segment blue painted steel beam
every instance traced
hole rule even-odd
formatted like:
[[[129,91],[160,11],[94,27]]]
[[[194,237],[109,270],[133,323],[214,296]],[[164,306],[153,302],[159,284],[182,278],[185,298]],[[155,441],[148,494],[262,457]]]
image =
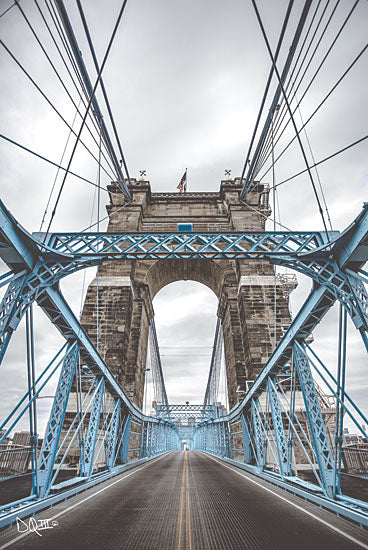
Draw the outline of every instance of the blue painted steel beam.
[[[271,407],[272,420],[278,456],[280,474],[282,478],[291,475],[291,465],[288,454],[288,446],[285,434],[279,401],[280,397],[270,376],[267,383],[267,390]]]
[[[319,467],[320,474],[326,495],[330,497],[334,497],[335,483],[335,477],[334,462],[319,402],[318,396],[309,364],[309,360],[304,348],[299,343],[295,343],[293,350],[295,360],[304,400],[313,442]]]
[[[117,441],[118,431],[120,416],[120,400],[115,398],[115,404],[112,416],[109,434],[106,447],[106,466],[109,471],[111,471],[115,464],[115,460]]]
[[[81,462],[81,476],[90,478],[93,472],[93,461],[99,426],[101,410],[103,399],[105,383],[103,378],[96,380],[97,385],[93,400],[87,433],[84,446],[84,450]]]
[[[48,494],[54,466],[67,404],[79,350],[78,345],[75,343],[70,346],[67,352],[64,359],[53,403],[38,462],[36,481],[37,485],[37,496],[43,498]]]
[[[254,438],[256,449],[256,455],[258,467],[263,470],[266,465],[266,458],[267,448],[265,442],[264,435],[264,431],[260,415],[258,397],[252,400],[251,405],[252,425],[253,423]]]

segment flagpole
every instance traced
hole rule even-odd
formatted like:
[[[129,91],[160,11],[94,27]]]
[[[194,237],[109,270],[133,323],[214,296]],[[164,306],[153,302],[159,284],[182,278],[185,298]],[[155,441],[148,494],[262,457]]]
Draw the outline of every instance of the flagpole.
[[[187,192],[188,182],[187,167],[185,171],[186,173],[186,179],[185,192]]]

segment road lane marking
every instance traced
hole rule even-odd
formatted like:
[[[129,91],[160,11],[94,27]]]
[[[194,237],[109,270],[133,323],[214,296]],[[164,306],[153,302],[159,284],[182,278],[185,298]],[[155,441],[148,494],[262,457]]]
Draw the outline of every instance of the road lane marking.
[[[178,518],[178,533],[177,550],[181,550],[182,534],[182,528],[184,508],[184,501],[185,483],[186,461],[186,454],[184,455],[183,468],[181,485],[180,502]]]
[[[78,502],[48,519],[50,520],[54,520],[62,515],[75,508],[94,497],[115,485],[125,480],[132,475],[151,465],[155,463],[168,454],[165,454],[161,456],[140,467],[139,467],[123,477],[105,487],[101,489],[95,493]],[[0,550],[6,549],[12,545],[30,534],[30,532],[26,532],[11,540],[5,544],[0,547]]]
[[[231,467],[217,459],[207,454],[206,455],[207,457],[213,460],[222,466],[243,477],[247,480],[256,485],[260,487],[266,491],[276,496],[280,499],[284,501],[318,521],[337,533],[358,545],[366,550],[368,550],[368,545],[345,532],[331,524],[295,503],[289,500],[283,496],[275,492],[236,469]]]
[[[188,550],[192,550],[192,542],[191,519],[191,511],[190,496],[189,481],[189,477],[188,470],[189,472],[189,467],[187,464],[186,473],[186,546]],[[188,457],[187,463],[190,459]],[[186,454],[187,456],[187,451]]]

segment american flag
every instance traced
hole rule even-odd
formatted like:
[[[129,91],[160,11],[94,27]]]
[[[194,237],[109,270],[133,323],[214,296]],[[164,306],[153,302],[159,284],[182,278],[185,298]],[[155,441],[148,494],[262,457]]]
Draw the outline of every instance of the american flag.
[[[179,188],[179,193],[186,192],[187,184],[187,169],[186,169],[177,187],[178,190]]]

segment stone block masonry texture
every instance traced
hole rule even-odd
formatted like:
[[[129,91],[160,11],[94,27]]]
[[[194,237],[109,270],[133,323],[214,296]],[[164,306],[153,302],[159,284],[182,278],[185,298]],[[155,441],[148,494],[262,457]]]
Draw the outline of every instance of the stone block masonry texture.
[[[218,314],[223,324],[226,367],[230,408],[241,398],[237,388],[244,389],[246,380],[254,379],[263,367],[272,352],[274,344],[274,269],[268,262],[260,260],[180,260],[135,261],[125,260],[104,263],[98,268],[98,287],[96,278],[89,286],[82,315],[82,323],[94,343],[97,344],[97,313],[99,318],[99,351],[131,400],[142,407],[149,321],[154,315],[152,301],[157,292],[169,283],[180,280],[193,280],[203,283],[213,290],[219,299]],[[240,181],[236,179],[231,181],[222,181],[219,192],[205,193],[151,193],[150,182],[131,180],[132,201],[127,203],[124,196],[115,184],[109,185],[110,203],[107,208],[110,217],[108,231],[115,232],[149,232],[176,231],[178,223],[193,223],[193,231],[264,231],[266,218],[270,213],[268,205],[268,190],[262,185],[257,185],[247,198],[247,205],[239,201]],[[288,300],[277,281],[276,342],[281,338],[281,327],[290,323]]]

